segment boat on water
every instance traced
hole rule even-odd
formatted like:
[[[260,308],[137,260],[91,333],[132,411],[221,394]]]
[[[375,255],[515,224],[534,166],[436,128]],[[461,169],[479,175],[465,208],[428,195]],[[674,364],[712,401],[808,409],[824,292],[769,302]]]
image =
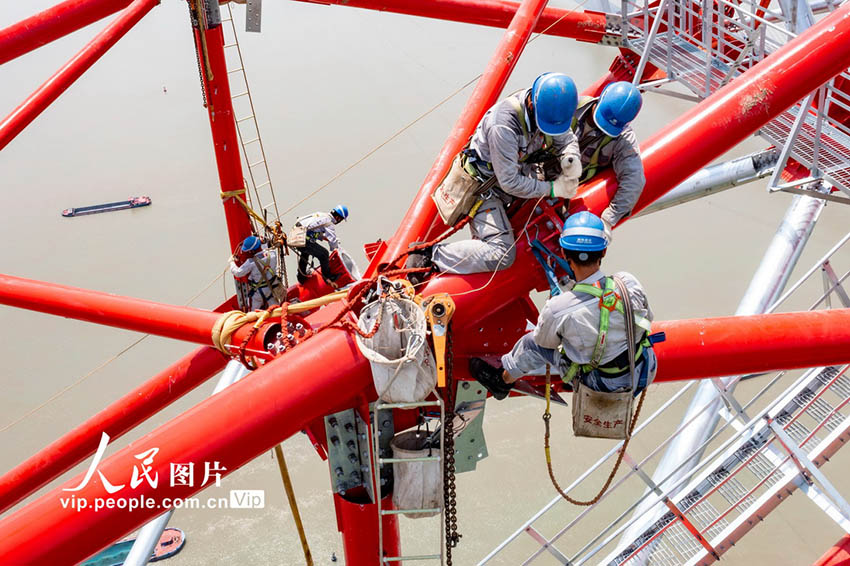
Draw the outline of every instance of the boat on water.
[[[61,212],[64,217],[71,217],[101,213],[141,207],[150,205],[152,201],[150,197],[146,196],[139,196],[137,197],[132,197],[128,200],[82,207],[70,208],[65,209]]]
[[[185,544],[186,538],[184,533],[181,529],[171,527],[164,529],[149,561],[153,562],[169,558],[180,552]],[[128,539],[115,544],[83,562],[81,566],[121,566],[124,562],[132,549],[135,539]]]

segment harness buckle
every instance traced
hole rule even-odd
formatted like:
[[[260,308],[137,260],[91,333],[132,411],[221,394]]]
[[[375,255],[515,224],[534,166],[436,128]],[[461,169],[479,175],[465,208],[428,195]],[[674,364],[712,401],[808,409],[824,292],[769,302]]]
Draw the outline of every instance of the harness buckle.
[[[619,299],[619,297],[614,290],[604,290],[602,295],[599,300],[599,305],[600,309],[604,308],[610,312],[614,312],[616,310],[616,306]]]

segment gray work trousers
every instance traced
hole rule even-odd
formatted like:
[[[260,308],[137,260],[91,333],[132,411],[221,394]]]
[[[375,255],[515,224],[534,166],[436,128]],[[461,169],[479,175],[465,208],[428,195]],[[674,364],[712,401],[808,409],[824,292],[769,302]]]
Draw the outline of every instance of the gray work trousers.
[[[545,367],[548,363],[552,369],[552,373],[562,375],[567,371],[567,362],[557,350],[541,347],[534,341],[532,333],[526,333],[514,346],[510,352],[502,356],[502,367],[514,378],[518,378],[524,375],[532,375],[545,374]],[[631,388],[633,381],[631,375],[627,374],[613,378],[605,377],[601,372],[594,370],[582,376],[582,383],[595,391],[609,392]],[[635,371],[639,377],[646,371],[646,384],[648,385],[653,381],[657,371],[657,360],[652,348],[645,348],[642,357],[636,364]]]
[[[435,245],[433,249],[432,261],[441,272],[463,274],[497,271],[510,267],[514,261],[516,252],[513,230],[509,222],[503,202],[496,196],[491,194],[482,204],[470,223],[470,228],[472,239]]]

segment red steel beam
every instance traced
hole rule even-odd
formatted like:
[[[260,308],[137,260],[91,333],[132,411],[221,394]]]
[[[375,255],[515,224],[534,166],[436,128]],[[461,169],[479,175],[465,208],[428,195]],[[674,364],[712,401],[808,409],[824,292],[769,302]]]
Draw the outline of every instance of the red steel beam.
[[[67,35],[122,9],[129,5],[132,0],[67,0],[8,27],[0,31],[0,65]]]
[[[169,305],[145,300],[0,274],[0,304],[136,331],[206,345],[212,344],[211,332],[221,313],[190,307]],[[231,343],[239,344],[250,331],[250,325],[235,333]],[[257,333],[257,340],[250,345],[263,349],[263,331]]]
[[[240,144],[236,128],[224,48],[224,40],[222,27],[220,23],[203,30],[198,22],[194,20],[193,27],[196,50],[200,54],[202,84],[206,97],[208,114],[220,184],[221,193],[230,193],[243,190],[244,182],[240,152]],[[231,250],[235,250],[241,241],[252,234],[253,229],[248,215],[234,196],[223,199],[223,203]],[[214,13],[219,14],[218,3],[209,6]],[[210,73],[205,68],[208,60]],[[247,199],[247,195],[242,194],[242,199]],[[203,57],[206,48],[207,58]]]
[[[104,409],[39,452],[0,477],[0,514],[94,453],[104,431],[112,439],[119,437],[213,376],[223,368],[228,359],[211,347],[203,347],[192,352],[165,370]]]
[[[430,0],[426,2],[419,0],[297,0],[315,4],[344,6],[397,13],[451,21],[503,28],[507,28],[519,7],[519,3],[500,0]],[[606,19],[604,14],[546,7],[532,31],[549,35],[571,38],[581,41],[596,43],[600,42],[605,32]]]
[[[850,535],[844,535],[840,540],[815,562],[813,566],[846,566],[850,565]]]
[[[428,232],[436,217],[436,208],[430,196],[434,188],[445,176],[455,156],[464,146],[485,113],[496,102],[519,58],[546,4],[545,0],[536,0],[524,3],[515,11],[515,16],[465,106],[424,181],[414,201],[404,217],[398,229],[388,242],[388,246],[383,255],[375,257],[366,273],[371,275],[380,264],[389,261],[406,249],[409,243]]]
[[[159,3],[159,0],[135,0],[122,13],[40,87],[0,123],[0,151],[56,99],[155,6]]]
[[[156,489],[144,480],[136,489],[119,492],[118,496],[144,498],[145,506],[128,513],[126,509],[88,507],[78,510],[60,503],[72,494],[59,487],[0,521],[0,564],[76,563],[163,511],[163,498],[186,498],[202,489],[202,485],[172,487],[168,483],[170,462],[195,463],[196,470],[207,462],[220,462],[226,475],[371,386],[371,372],[352,337],[344,331],[331,329],[253,372],[251,379],[240,381],[99,463],[98,469],[113,484],[127,483],[134,466],[140,461],[134,456],[152,448],[158,448],[151,473],[160,479]],[[825,311],[678,321],[657,323],[657,329],[668,332],[668,341],[658,345],[659,381],[735,374],[766,370],[850,362],[850,309]],[[110,498],[96,473],[85,487],[73,495],[92,503]],[[458,296],[458,313],[482,300],[474,294]],[[82,474],[63,485],[68,489],[81,483]],[[456,331],[470,331],[468,324]],[[446,277],[461,283],[462,277]],[[327,364],[331,351],[334,363]]]

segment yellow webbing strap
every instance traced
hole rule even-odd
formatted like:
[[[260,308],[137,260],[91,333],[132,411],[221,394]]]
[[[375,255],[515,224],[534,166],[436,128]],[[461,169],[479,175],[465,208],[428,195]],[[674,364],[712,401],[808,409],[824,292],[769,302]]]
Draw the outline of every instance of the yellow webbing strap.
[[[230,191],[221,191],[220,196],[223,200],[229,198],[235,198],[237,201],[249,215],[255,219],[265,228],[269,230],[273,229],[266,223],[265,219],[252,209],[245,200],[242,195],[244,195],[247,191],[247,182],[246,185],[241,189]]]

